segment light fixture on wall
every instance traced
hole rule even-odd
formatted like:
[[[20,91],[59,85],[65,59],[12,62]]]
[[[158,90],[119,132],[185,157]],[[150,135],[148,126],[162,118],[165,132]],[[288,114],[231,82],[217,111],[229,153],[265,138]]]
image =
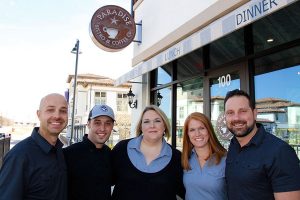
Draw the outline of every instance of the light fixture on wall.
[[[134,93],[133,95],[132,89],[131,91],[131,87],[129,91],[127,94],[129,107],[132,108],[137,108],[137,100],[134,101],[133,99],[135,95]]]
[[[157,95],[157,106],[160,106],[161,105],[161,101],[163,97],[158,90]]]
[[[268,37],[267,42],[270,43],[274,42],[274,38],[269,38]]]

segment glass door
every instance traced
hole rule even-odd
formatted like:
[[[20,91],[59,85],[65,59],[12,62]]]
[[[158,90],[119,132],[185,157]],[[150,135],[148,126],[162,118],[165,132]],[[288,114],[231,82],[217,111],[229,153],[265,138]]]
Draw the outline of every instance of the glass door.
[[[218,72],[214,72],[209,75],[209,91],[210,93],[209,98],[210,102],[209,107],[209,112],[211,119],[212,123],[218,138],[222,145],[227,149],[229,144],[232,134],[227,130],[226,125],[224,113],[224,100],[227,92],[232,90],[241,88],[241,77],[246,77],[242,74],[244,71],[244,63],[236,66],[224,68]]]
[[[180,150],[182,150],[183,134],[183,128],[185,120],[190,113],[198,111],[199,112],[203,112],[203,77],[199,77],[178,83],[176,86],[177,90],[176,95],[177,95],[176,110],[177,115],[176,118],[176,148]]]

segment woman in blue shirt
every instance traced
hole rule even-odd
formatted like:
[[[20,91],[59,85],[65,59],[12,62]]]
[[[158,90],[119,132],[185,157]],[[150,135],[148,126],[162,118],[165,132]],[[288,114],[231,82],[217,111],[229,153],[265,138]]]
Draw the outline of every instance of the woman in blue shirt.
[[[184,171],[183,180],[186,191],[185,200],[197,200],[201,199],[210,200],[227,200],[227,195],[225,181],[225,168],[226,150],[219,142],[216,136],[210,120],[203,114],[195,111],[194,113],[190,114],[185,121],[183,131],[183,138],[182,164]]]

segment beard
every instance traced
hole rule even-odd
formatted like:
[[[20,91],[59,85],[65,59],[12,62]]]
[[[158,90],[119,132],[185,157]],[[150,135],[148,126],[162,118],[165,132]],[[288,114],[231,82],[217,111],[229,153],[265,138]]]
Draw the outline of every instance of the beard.
[[[250,134],[254,128],[256,123],[256,121],[254,121],[250,126],[246,126],[246,128],[239,129],[233,128],[228,128],[229,131],[236,137],[244,137]],[[239,121],[234,121],[230,124],[233,125],[236,123],[244,123],[248,124],[247,123],[246,121],[237,120]]]

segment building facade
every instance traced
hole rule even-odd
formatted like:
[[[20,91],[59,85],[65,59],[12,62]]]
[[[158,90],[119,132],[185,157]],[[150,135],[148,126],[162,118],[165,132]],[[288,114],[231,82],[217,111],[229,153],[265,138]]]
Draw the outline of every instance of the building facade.
[[[220,140],[224,146],[228,146],[231,135],[226,128],[224,121],[224,98],[227,92],[234,89],[242,89],[248,92],[256,102],[259,114],[258,121],[264,124],[267,130],[286,141],[296,149],[299,156],[300,132],[300,15],[300,2],[296,0],[254,0],[200,1],[192,0],[188,1],[170,0],[160,1],[156,0],[150,1],[134,0],[133,12],[137,28],[137,37],[139,41],[134,46],[133,69],[116,80],[116,85],[123,84],[129,81],[134,82],[132,89],[139,103],[137,109],[132,110],[132,122],[133,126],[144,107],[149,104],[157,104],[157,97],[159,93],[162,97],[160,106],[169,118],[172,129],[172,136],[170,143],[180,149],[182,141],[182,128],[184,120],[189,113],[197,111],[205,113],[211,119]]]
[[[73,138],[75,142],[80,141],[83,135],[87,132],[86,127],[90,110],[97,104],[107,104],[114,110],[116,121],[111,137],[107,143],[112,146],[116,144],[118,141],[129,137],[130,133],[131,121],[130,122],[131,115],[131,111],[128,105],[127,93],[132,84],[123,84],[116,87],[114,86],[115,80],[102,76],[91,74],[78,74],[77,77],[77,84],[75,98],[74,121],[74,125],[75,129]],[[71,134],[70,136],[71,131],[70,130],[72,122],[73,95],[74,75],[69,75],[66,82],[70,85],[66,95],[68,100],[69,106],[69,123],[67,132],[67,136],[70,140]]]

